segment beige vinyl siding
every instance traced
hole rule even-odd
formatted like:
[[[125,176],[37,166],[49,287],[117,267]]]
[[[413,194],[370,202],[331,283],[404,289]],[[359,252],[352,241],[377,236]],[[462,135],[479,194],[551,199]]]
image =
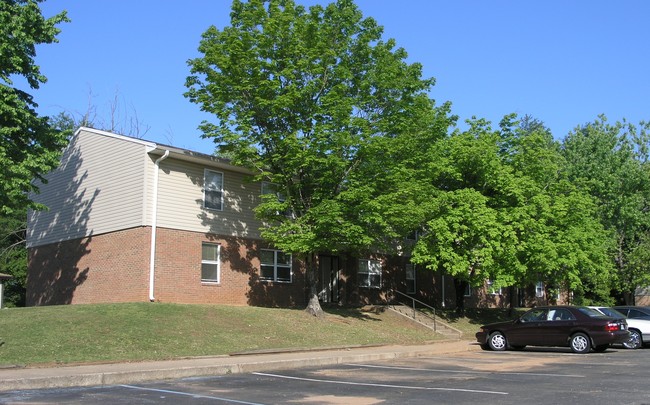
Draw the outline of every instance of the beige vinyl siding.
[[[144,160],[148,158],[145,142],[105,135],[98,131],[87,131],[81,130],[64,152],[61,166],[47,176],[48,184],[40,185],[41,193],[34,196],[35,200],[49,207],[50,211],[30,212],[27,239],[30,247],[144,225],[145,205],[143,201],[146,175]]]
[[[160,167],[158,206],[158,226],[169,228],[231,236],[254,238],[259,238],[259,221],[254,218],[253,207],[259,202],[260,188],[260,183],[252,183],[246,180],[246,175],[240,173],[209,166],[209,162],[203,165],[178,160],[171,157],[161,162]],[[223,210],[211,210],[203,207],[203,182],[205,169],[223,173]]]

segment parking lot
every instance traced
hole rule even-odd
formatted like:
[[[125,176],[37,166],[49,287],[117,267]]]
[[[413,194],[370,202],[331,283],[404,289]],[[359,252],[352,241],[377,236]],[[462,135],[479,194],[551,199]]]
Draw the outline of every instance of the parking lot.
[[[477,351],[440,356],[403,359],[377,362],[343,364],[329,367],[289,369],[265,372],[185,379],[151,383],[83,388],[0,392],[0,403],[5,404],[135,404],[176,404],[180,403],[205,404],[390,404],[400,403],[413,404],[447,403],[462,404],[486,403],[491,404],[550,403],[595,404],[650,404],[650,349],[628,350],[613,348],[601,353],[578,355],[561,348],[532,348],[517,352],[499,352]]]

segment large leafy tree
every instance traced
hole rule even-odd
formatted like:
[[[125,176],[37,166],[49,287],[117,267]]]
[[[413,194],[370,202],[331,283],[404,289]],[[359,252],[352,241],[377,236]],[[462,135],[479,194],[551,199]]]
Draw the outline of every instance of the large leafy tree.
[[[418,175],[433,185],[427,200],[422,203],[426,208],[424,220],[421,225],[422,235],[414,249],[412,261],[434,271],[440,271],[453,277],[456,286],[457,308],[460,313],[464,309],[463,296],[466,285],[481,286],[488,279],[497,280],[502,285],[511,285],[523,270],[516,260],[517,247],[516,234],[510,217],[511,195],[515,193],[517,184],[511,169],[499,159],[498,134],[490,128],[489,123],[483,120],[470,120],[468,131],[458,131],[431,146]]]
[[[550,131],[539,121],[527,115],[517,122],[515,116],[508,116],[502,122],[500,131],[502,159],[510,165],[519,183],[518,191],[512,209],[512,216],[518,239],[518,261],[527,269],[518,285],[543,281],[554,290],[560,287],[570,290],[577,302],[602,301],[608,296],[607,287],[609,283],[612,268],[608,258],[609,236],[602,226],[596,213],[596,205],[590,196],[570,182],[567,175],[566,162],[560,151],[560,143],[554,140]]]
[[[27,193],[38,190],[33,179],[43,180],[43,175],[57,165],[60,152],[67,140],[67,133],[53,129],[47,117],[39,117],[35,110],[37,106],[32,95],[14,86],[13,76],[21,76],[33,91],[46,81],[34,59],[36,45],[56,42],[56,36],[60,31],[55,25],[68,20],[65,11],[51,18],[44,18],[39,7],[39,0],[5,0],[0,3],[0,165],[0,214],[6,214],[29,205],[32,206]]]
[[[0,273],[8,274],[13,277],[4,283],[4,301],[7,306],[24,306],[26,296],[27,250],[25,247],[26,217],[26,209],[21,210],[16,210],[10,214],[6,215],[0,215]]]
[[[567,136],[563,143],[563,152],[568,163],[568,174],[572,182],[592,196],[598,204],[598,217],[603,225],[612,234],[614,246],[610,253],[616,270],[616,276],[613,287],[621,299],[629,303],[633,302],[635,287],[650,285],[650,275],[647,258],[648,242],[650,235],[650,169],[648,165],[650,138],[650,123],[642,122],[637,126],[624,122],[608,123],[605,116],[600,116],[597,120],[577,128]]]
[[[426,96],[434,80],[421,78],[421,65],[406,63],[406,51],[396,47],[395,40],[382,40],[382,28],[372,18],[364,18],[352,0],[341,0],[326,6],[315,5],[307,9],[289,0],[233,0],[230,25],[220,30],[213,26],[204,33],[199,48],[203,56],[189,61],[192,75],[187,78],[187,97],[204,111],[214,114],[217,122],[204,122],[201,127],[205,137],[213,138],[220,153],[232,156],[234,161],[255,171],[257,179],[272,182],[284,198],[281,202],[266,198],[256,213],[268,223],[262,235],[278,248],[304,256],[312,264],[313,254],[322,251],[336,252],[360,250],[373,245],[377,235],[359,217],[377,217],[371,212],[359,210],[357,202],[374,194],[367,187],[355,188],[359,183],[356,171],[370,169],[375,140],[407,132],[415,125],[430,125],[425,117],[433,112],[433,102]],[[315,271],[309,268],[312,284],[309,307],[316,314],[320,312],[315,287]]]

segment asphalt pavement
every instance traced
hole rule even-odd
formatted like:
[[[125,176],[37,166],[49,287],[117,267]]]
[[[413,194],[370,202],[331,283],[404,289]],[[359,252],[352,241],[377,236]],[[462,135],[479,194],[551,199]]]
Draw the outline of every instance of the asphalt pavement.
[[[339,347],[308,350],[289,350],[237,353],[223,356],[186,358],[173,360],[119,363],[72,365],[53,367],[10,367],[0,368],[0,391],[124,384],[192,377],[257,372],[314,366],[426,356],[481,350],[475,342],[466,340],[442,341],[424,345],[400,345]]]

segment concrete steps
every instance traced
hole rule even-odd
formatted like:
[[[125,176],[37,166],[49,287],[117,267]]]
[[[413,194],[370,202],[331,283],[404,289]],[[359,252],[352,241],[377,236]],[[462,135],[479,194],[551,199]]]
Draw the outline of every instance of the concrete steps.
[[[416,309],[416,310],[405,305],[397,304],[392,305],[388,305],[388,308],[395,312],[412,320],[432,330],[436,333],[444,336],[449,339],[462,339],[462,332],[454,328],[442,321],[438,318],[434,318]]]

